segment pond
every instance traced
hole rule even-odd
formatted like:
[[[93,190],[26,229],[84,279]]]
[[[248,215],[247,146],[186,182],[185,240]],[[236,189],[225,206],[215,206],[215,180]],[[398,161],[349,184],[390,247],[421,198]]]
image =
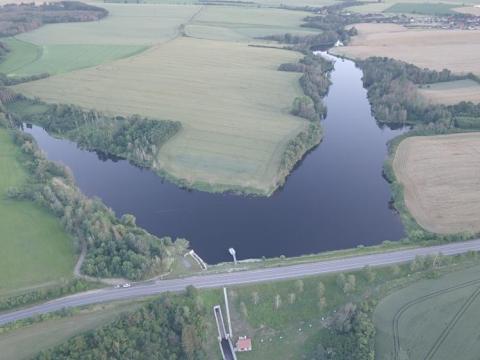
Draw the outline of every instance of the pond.
[[[238,259],[281,256],[292,256],[380,243],[385,240],[398,240],[405,235],[399,216],[389,207],[391,197],[389,185],[382,176],[382,165],[387,156],[387,141],[402,133],[403,129],[394,130],[378,126],[370,111],[370,106],[361,80],[362,72],[350,61],[337,59],[331,76],[332,84],[325,100],[329,113],[323,122],[324,136],[323,142],[309,153],[287,179],[285,186],[268,198],[248,197],[230,194],[213,194],[182,189],[162,179],[151,171],[138,168],[124,160],[111,158],[77,148],[73,142],[54,138],[40,128],[34,126],[25,130],[33,135],[49,159],[61,162],[71,168],[79,187],[86,195],[99,197],[119,215],[130,213],[136,216],[138,224],[157,236],[183,237],[189,240],[192,247],[208,264],[231,260],[228,247],[235,247]]]

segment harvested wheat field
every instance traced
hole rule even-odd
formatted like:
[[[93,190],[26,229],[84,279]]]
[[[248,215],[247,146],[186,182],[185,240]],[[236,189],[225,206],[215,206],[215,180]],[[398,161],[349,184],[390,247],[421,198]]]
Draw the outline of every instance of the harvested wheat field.
[[[480,30],[410,30],[398,25],[384,24],[359,24],[355,26],[359,30],[359,35],[354,37],[348,46],[333,49],[334,53],[352,58],[358,58],[362,59],[372,56],[383,56],[397,59],[423,67],[438,70],[446,68],[457,73],[463,73],[472,72],[480,75],[480,63],[477,58],[480,51]]]
[[[404,187],[405,202],[412,215],[422,227],[433,232],[444,234],[464,232],[480,232],[480,132],[459,134],[422,137],[410,137],[401,142],[398,148],[393,162],[393,166],[397,179]]]
[[[173,41],[154,47],[137,56],[92,68],[73,72],[17,86],[16,90],[28,96],[37,96],[49,102],[74,104],[116,114],[141,114],[152,118],[177,120],[183,123],[183,130],[160,149],[157,169],[197,187],[204,185],[219,189],[252,189],[263,194],[271,194],[280,180],[278,176],[280,162],[286,144],[308,125],[307,121],[289,114],[294,97],[303,94],[298,81],[300,73],[281,72],[276,69],[282,63],[296,61],[302,54],[280,49],[249,47],[247,44],[186,38],[178,38]]]
[[[476,103],[480,103],[480,84],[472,80],[460,80],[456,81],[443,82],[430,85],[419,88],[419,93],[429,101],[438,104],[456,104],[462,101],[470,101]]]

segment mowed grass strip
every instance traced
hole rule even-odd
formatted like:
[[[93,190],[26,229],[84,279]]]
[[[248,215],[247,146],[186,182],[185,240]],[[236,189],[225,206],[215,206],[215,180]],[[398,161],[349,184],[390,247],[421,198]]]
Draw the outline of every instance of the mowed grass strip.
[[[6,189],[11,186],[20,186],[25,180],[27,175],[16,159],[19,154],[6,130],[0,129],[0,272],[0,297],[13,291],[56,281],[62,278],[66,279],[71,277],[75,260],[73,252],[72,240],[63,230],[59,221],[52,215],[30,202],[6,200],[4,196]]]
[[[269,193],[275,188],[281,157],[286,144],[308,125],[307,121],[289,114],[293,99],[303,93],[298,82],[300,74],[283,72],[276,70],[281,63],[297,61],[301,54],[286,50],[249,47],[246,44],[185,38],[179,38],[171,42],[157,46],[137,56],[112,63],[93,69],[87,69],[17,86],[15,89],[29,96],[39,96],[48,102],[66,102],[117,114],[141,114],[152,118],[177,120],[182,122],[183,130],[161,148],[156,168],[192,184],[199,183],[230,188],[253,188],[263,193]]]
[[[408,30],[402,26],[389,24],[360,24],[355,26],[359,30],[359,35],[354,37],[348,46],[333,49],[334,53],[352,58],[364,59],[371,56],[377,56],[388,57],[404,61],[422,67],[441,71],[445,68],[457,73],[471,73],[480,74],[480,63],[477,55],[480,51],[480,30]]]
[[[399,359],[425,359],[429,353],[432,359],[445,360],[453,359],[464,360],[477,360],[480,349],[480,344],[477,340],[478,336],[478,312],[480,308],[480,297],[475,298],[475,292],[480,287],[479,266],[452,273],[435,280],[423,280],[391,294],[379,303],[374,314],[374,320],[376,328],[376,359],[381,360],[395,359],[394,338],[400,346]],[[393,332],[395,322],[399,333]]]
[[[433,232],[445,234],[468,232],[480,232],[480,181],[480,133],[465,133],[448,135],[421,137],[410,137],[404,140],[399,144],[393,162],[393,166],[397,179],[404,187],[404,195],[406,205],[413,216],[422,227]]]
[[[447,105],[459,103],[463,101],[470,101],[476,103],[480,103],[480,85],[478,82],[468,79],[464,80],[443,82],[430,85],[419,88],[419,93],[431,102],[439,104],[447,104]]]

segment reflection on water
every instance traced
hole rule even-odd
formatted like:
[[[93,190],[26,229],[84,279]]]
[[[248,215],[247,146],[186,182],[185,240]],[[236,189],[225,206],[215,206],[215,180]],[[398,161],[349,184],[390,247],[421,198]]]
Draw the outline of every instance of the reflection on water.
[[[402,129],[380,128],[370,114],[370,107],[361,82],[361,71],[350,61],[336,61],[329,94],[326,100],[329,115],[323,122],[324,138],[321,144],[308,154],[288,179],[284,187],[268,198],[245,197],[227,194],[212,194],[181,189],[146,170],[130,165],[127,161],[78,149],[72,142],[53,138],[39,127],[25,130],[33,134],[50,159],[61,161],[72,169],[79,187],[89,196],[98,196],[119,215],[126,213],[135,214],[139,225],[159,236],[186,237],[194,248],[209,264],[231,259],[226,249],[234,246],[239,258],[286,255],[292,256],[329,250],[376,244],[386,240],[397,240],[404,234],[400,219],[389,206],[390,196],[389,186],[382,176],[382,166],[387,154],[386,141],[402,133]]]

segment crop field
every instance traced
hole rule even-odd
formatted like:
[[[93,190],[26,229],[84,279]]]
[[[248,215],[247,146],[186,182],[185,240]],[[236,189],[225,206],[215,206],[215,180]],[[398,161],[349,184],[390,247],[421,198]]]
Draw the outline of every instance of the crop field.
[[[421,226],[433,232],[445,234],[469,231],[474,233],[480,231],[480,187],[478,170],[480,166],[480,133],[467,133],[450,135],[419,137],[410,137],[402,141],[398,147],[393,163],[393,167],[398,180],[404,187],[405,204],[413,216]]]
[[[42,50],[39,46],[26,42],[20,41],[14,38],[8,38],[6,39],[2,39],[3,43],[7,44],[10,50],[8,54],[0,64],[0,72],[7,74],[12,74],[17,70],[29,65],[37,60],[41,56]]]
[[[304,18],[310,15],[310,13],[299,11],[292,11],[281,9],[268,8],[228,6],[206,6],[202,10],[186,28],[186,32],[189,36],[208,39],[238,41],[236,40],[250,41],[255,38],[269,35],[290,33],[295,34],[309,34],[316,33],[315,29],[304,28],[300,27]]]
[[[107,304],[93,306],[86,309],[80,310],[72,316],[61,318],[48,320],[5,333],[0,335],[0,360],[13,360],[28,359],[34,356],[39,352],[48,349],[64,342],[75,335],[89,331],[104,325],[112,321],[122,313],[135,310],[139,305],[139,303],[111,303]]]
[[[451,9],[457,6],[453,4],[439,3],[397,3],[388,8],[383,12],[394,13],[420,14],[423,15],[448,15],[456,13]]]
[[[5,40],[12,50],[0,65],[0,71],[9,75],[26,76],[42,73],[57,74],[107,63],[119,59],[134,55],[145,50],[150,46],[170,40],[179,35],[180,25],[188,22],[201,7],[197,6],[155,5],[131,5],[101,4],[111,12],[108,17],[99,21],[78,23],[49,24],[33,31],[21,34],[14,38]]]
[[[450,0],[446,1],[432,0],[385,0],[381,2],[370,2],[360,5],[353,6],[348,8],[351,11],[362,13],[374,13],[389,12],[386,10],[398,5],[400,10],[406,9],[408,11],[414,11],[416,7],[420,7],[416,13],[423,14],[421,11],[435,10],[435,8],[446,7],[451,7],[452,13],[462,7],[466,8],[475,8],[472,6],[468,6],[465,4],[479,4],[480,0],[471,0],[466,3],[460,0]]]
[[[132,45],[87,45],[83,44],[75,45],[51,45],[39,46],[19,41],[15,39],[9,41],[12,51],[6,58],[6,62],[0,63],[0,71],[12,76],[26,76],[44,73],[55,74],[63,73],[74,70],[94,66],[133,55],[146,49],[146,46]]]
[[[470,101],[476,103],[480,103],[480,85],[478,82],[471,80],[460,80],[456,81],[444,82],[420,87],[418,92],[428,100],[434,103],[445,104],[455,104],[464,101]]]
[[[210,1],[210,2],[215,4],[214,6],[218,6],[215,3],[228,4],[239,7],[269,7],[292,6],[296,7],[309,6],[317,7],[332,4],[339,0],[266,0],[244,1],[243,2],[236,0],[223,0],[221,1]],[[204,4],[209,1],[203,2],[200,0],[140,0],[140,3],[145,4],[180,4],[178,5],[187,4]],[[108,0],[109,3],[137,3],[137,0]]]
[[[64,232],[58,220],[32,203],[6,200],[3,195],[8,187],[20,185],[25,179],[26,174],[15,159],[18,151],[13,145],[9,136],[5,130],[0,130],[0,230],[0,244],[2,251],[0,251],[0,297],[12,291],[52,282],[64,278],[71,278],[75,259],[72,247],[72,241]]]
[[[335,48],[333,52],[352,58],[366,58],[370,56],[383,56],[397,59],[423,67],[438,70],[446,68],[457,73],[473,72],[480,75],[480,63],[476,54],[480,53],[480,30],[408,30],[404,27],[385,24],[361,24],[356,26],[359,31],[359,35],[354,37],[352,41],[348,46]]]
[[[394,293],[385,298],[377,307],[374,314],[374,319],[377,331],[376,340],[376,360],[422,359],[449,360],[449,359],[468,360],[478,359],[480,348],[478,337],[480,302],[480,279],[479,274],[480,266],[455,272],[434,280],[423,280]]]
[[[280,63],[296,61],[299,57],[299,53],[278,49],[250,47],[246,44],[185,38],[179,38],[168,43],[160,45],[137,56],[94,68],[74,72],[19,85],[15,89],[29,96],[39,96],[48,102],[65,102],[118,114],[139,114],[160,119],[169,119],[181,121],[184,129],[161,148],[157,168],[189,183],[218,184],[231,188],[240,187],[252,188],[263,193],[269,193],[274,189],[281,157],[286,143],[307,126],[308,121],[288,114],[294,98],[302,93],[298,82],[299,74],[276,71]],[[67,94],[63,89],[71,89]]]

